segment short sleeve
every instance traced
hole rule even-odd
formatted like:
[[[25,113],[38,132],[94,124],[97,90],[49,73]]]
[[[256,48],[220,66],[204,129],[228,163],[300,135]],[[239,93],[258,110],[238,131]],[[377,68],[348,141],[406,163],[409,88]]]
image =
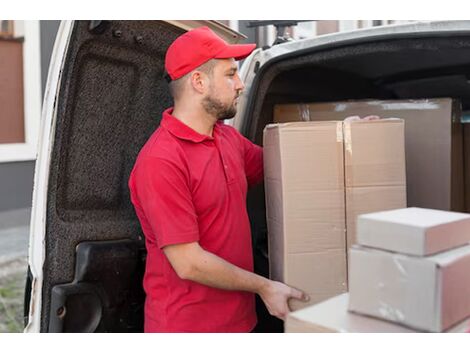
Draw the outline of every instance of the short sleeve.
[[[169,161],[160,158],[148,157],[140,161],[133,180],[139,204],[154,234],[158,246],[162,248],[167,245],[182,243],[194,242],[199,240],[199,233],[197,217],[192,200],[192,196],[190,191],[188,178],[183,171],[177,166]]]
[[[263,180],[263,148],[255,144],[250,141],[244,136],[240,135],[242,139],[244,154],[245,167],[245,171],[247,178],[248,184],[251,186],[257,184]]]

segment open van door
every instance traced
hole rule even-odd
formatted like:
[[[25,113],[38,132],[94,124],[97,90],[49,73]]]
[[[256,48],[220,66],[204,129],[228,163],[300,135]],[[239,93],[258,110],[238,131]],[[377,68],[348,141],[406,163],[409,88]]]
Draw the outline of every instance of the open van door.
[[[52,56],[42,115],[39,150],[35,170],[29,256],[29,271],[25,302],[26,332],[143,332],[143,309],[145,296],[142,287],[145,258],[145,244],[139,223],[129,198],[128,178],[139,150],[154,130],[158,127],[163,110],[173,105],[164,76],[164,56],[167,48],[175,38],[191,28],[207,25],[229,42],[236,43],[244,36],[215,21],[66,21],[61,24]]]

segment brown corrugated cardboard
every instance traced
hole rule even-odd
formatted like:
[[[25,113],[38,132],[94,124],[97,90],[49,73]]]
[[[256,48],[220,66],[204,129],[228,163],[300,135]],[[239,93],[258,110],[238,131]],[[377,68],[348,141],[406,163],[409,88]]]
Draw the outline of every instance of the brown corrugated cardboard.
[[[348,116],[357,115],[363,117],[367,115],[378,115],[385,118],[392,117],[400,118],[405,120],[407,199],[408,206],[412,206],[445,210],[465,211],[463,164],[463,153],[462,130],[459,117],[461,113],[460,103],[447,98],[440,99],[412,100],[368,101],[359,101],[324,103],[275,105],[274,110],[274,122],[305,121],[334,120],[342,120]]]
[[[346,122],[344,124],[345,166],[345,177],[346,187],[395,186],[403,186],[405,182],[405,177],[404,156],[405,152],[404,145],[404,124],[403,120],[397,119],[381,119],[383,120]]]
[[[470,316],[470,244],[459,248],[423,258],[357,246],[349,251],[349,311],[364,314],[399,323],[415,329],[434,332],[441,332]]]
[[[285,324],[285,332],[290,333],[325,333],[329,332],[348,333],[412,333],[421,332],[390,322],[350,312],[347,310],[349,295],[344,293],[318,304],[290,313],[287,317]],[[470,328],[470,318],[455,325],[445,332],[452,333],[467,332]]]
[[[464,245],[470,242],[470,215],[465,213],[451,212],[438,210],[417,208],[407,208],[361,215],[358,219],[357,229],[358,233],[358,244],[370,247],[412,255],[423,256],[432,254]]]
[[[342,122],[312,122],[267,126],[264,135],[265,182],[269,243],[270,271],[271,278],[301,289],[310,295],[310,302],[306,303],[295,300],[290,301],[290,309],[297,309],[320,301],[346,291],[346,258],[344,196],[344,176]]]
[[[357,216],[362,214],[379,211],[406,207],[406,183],[404,137],[404,121],[397,119],[385,119],[377,121],[344,122],[345,174],[346,206],[347,234],[347,244],[349,249],[356,241],[356,226]]]

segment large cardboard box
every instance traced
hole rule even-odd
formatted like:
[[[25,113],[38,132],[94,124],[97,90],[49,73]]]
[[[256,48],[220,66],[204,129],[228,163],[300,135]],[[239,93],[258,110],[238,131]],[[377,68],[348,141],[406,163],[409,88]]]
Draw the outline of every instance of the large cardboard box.
[[[433,254],[470,243],[470,214],[430,209],[415,208],[399,209],[362,215],[358,219],[357,229],[358,235],[358,244],[365,246],[412,255],[423,256]]]
[[[334,120],[343,120],[347,117],[357,115],[363,117],[367,115],[378,115],[385,118],[393,117],[405,119],[406,174],[407,182],[407,206],[458,211],[465,211],[464,172],[463,146],[462,127],[460,123],[461,107],[459,101],[446,98],[439,99],[407,100],[398,100],[378,101],[374,100],[303,104],[291,104],[275,105],[274,110],[274,122]]]
[[[346,258],[344,176],[342,122],[312,122],[267,126],[264,133],[264,155],[269,257],[270,261],[270,277],[302,290],[310,295],[310,302],[306,303],[296,300],[290,301],[290,308],[294,310],[323,300],[346,291]]]
[[[292,300],[291,307],[295,309],[321,301],[347,290],[347,263],[346,256],[347,246],[355,242],[355,222],[358,214],[402,207],[406,206],[406,188],[404,164],[403,120],[383,120],[367,122],[308,122],[268,125],[264,133],[264,159],[270,267],[270,277],[303,290],[312,297],[308,303]]]
[[[421,332],[390,322],[350,312],[347,310],[349,295],[345,293],[327,300],[318,304],[290,313],[287,317],[285,324],[285,333],[328,333],[332,332],[341,333],[412,333]],[[445,332],[456,333],[470,331],[470,318],[457,324]]]
[[[404,121],[397,119],[386,119],[378,121],[368,121],[344,122],[345,172],[346,211],[347,229],[347,247],[349,248],[356,243],[356,227],[357,217],[362,214],[406,207],[406,182],[404,136]]]
[[[470,316],[470,244],[431,256],[423,257],[412,256],[357,246],[349,251],[349,311],[364,314],[402,324],[415,329],[433,332],[441,332]]]

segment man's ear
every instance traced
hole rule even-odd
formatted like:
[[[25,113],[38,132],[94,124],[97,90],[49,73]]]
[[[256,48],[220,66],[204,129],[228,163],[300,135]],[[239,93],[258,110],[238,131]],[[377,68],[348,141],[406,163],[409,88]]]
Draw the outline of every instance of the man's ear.
[[[191,73],[189,78],[192,88],[199,93],[202,94],[206,91],[208,82],[207,83],[207,78],[205,74],[203,72],[195,70]]]

